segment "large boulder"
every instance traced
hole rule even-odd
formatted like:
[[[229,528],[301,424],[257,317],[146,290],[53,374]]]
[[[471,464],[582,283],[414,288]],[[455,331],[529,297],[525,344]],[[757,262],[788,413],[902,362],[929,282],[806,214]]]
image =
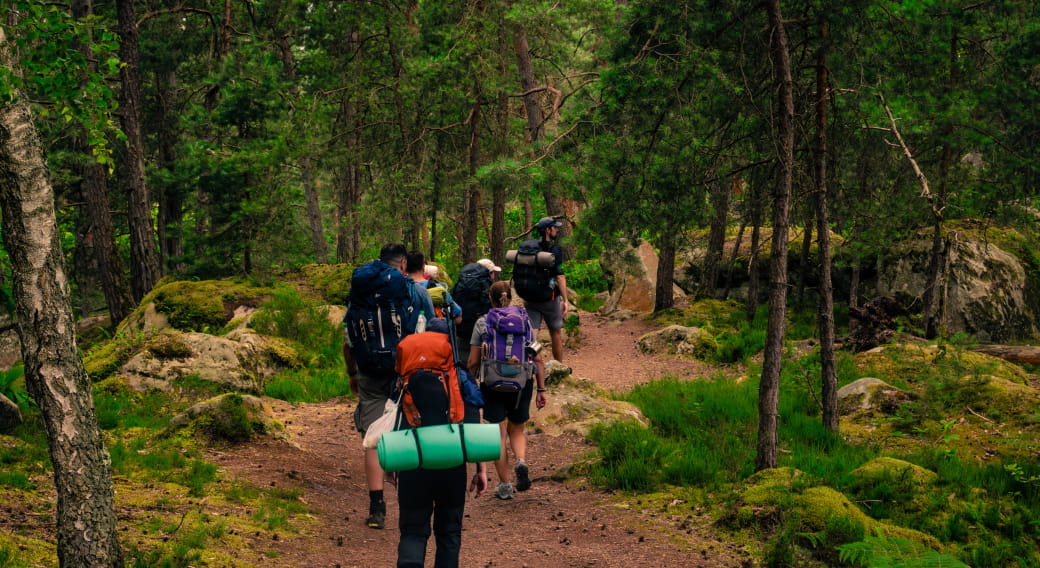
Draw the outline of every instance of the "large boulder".
[[[22,417],[18,405],[0,393],[0,433],[7,432],[13,429],[22,423]]]
[[[115,374],[124,377],[131,387],[139,390],[168,388],[170,381],[190,375],[197,375],[200,379],[229,386],[237,390],[259,392],[263,390],[265,379],[287,368],[300,366],[296,352],[287,341],[258,334],[249,328],[239,328],[221,337],[196,332],[184,333],[168,330],[163,333],[162,340],[151,342],[148,347],[137,352],[121,365]]]
[[[532,420],[536,429],[555,437],[569,431],[585,437],[593,425],[606,421],[629,419],[647,425],[638,407],[630,403],[613,399],[610,393],[590,380],[569,376],[560,382],[550,384],[546,407],[532,414]]]
[[[637,347],[640,352],[654,354],[661,353],[692,357],[700,359],[707,359],[716,352],[718,345],[714,337],[708,332],[700,328],[677,325],[671,325],[661,329],[648,333],[637,339]]]
[[[658,267],[658,255],[649,243],[641,240],[637,246],[625,249],[619,254],[610,254],[601,259],[601,265],[611,281],[609,296],[600,311],[606,315],[621,309],[642,312],[654,311],[656,295],[656,278]],[[674,298],[684,297],[685,293],[677,286],[673,286]]]
[[[942,289],[945,294],[946,318],[942,324],[948,333],[965,332],[972,334],[980,340],[996,342],[1038,337],[1037,316],[1030,302],[1031,291],[1026,269],[1020,259],[993,242],[971,238],[969,232],[951,231],[946,239],[945,282]],[[923,238],[902,242],[892,247],[878,263],[877,293],[881,295],[893,295],[902,292],[919,297],[924,297],[931,246],[931,240]]]
[[[890,385],[881,379],[870,377],[864,377],[840,388],[836,394],[839,412],[842,416],[864,411],[876,410],[884,414],[889,414],[909,398],[906,393]]]

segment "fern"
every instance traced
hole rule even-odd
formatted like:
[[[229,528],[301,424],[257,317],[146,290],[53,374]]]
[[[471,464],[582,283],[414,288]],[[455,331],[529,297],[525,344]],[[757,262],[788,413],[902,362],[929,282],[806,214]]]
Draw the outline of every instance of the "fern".
[[[841,561],[868,568],[970,568],[969,566],[950,556],[937,552],[917,543],[901,538],[874,537],[868,536],[862,541],[839,546]]]

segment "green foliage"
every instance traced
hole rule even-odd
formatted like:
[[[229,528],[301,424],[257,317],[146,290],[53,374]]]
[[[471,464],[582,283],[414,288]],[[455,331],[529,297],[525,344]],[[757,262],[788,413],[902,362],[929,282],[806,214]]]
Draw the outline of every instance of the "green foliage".
[[[220,398],[219,405],[211,412],[207,412],[195,421],[196,431],[208,437],[212,440],[233,443],[248,441],[256,434],[258,425],[251,418],[241,395],[235,394],[230,394]]]
[[[0,370],[0,395],[4,396],[19,406],[23,406],[33,402],[31,398],[25,390],[24,383],[24,365],[20,362],[13,365],[10,369],[4,370]]]
[[[599,447],[600,461],[592,465],[590,471],[590,479],[601,486],[631,491],[651,491],[660,480],[661,466],[668,445],[637,422],[621,421],[608,425],[596,424],[589,433],[590,439]]]
[[[292,287],[282,287],[275,290],[270,301],[266,302],[250,321],[250,327],[260,333],[288,339],[303,347],[301,358],[307,361],[309,366],[326,367],[342,365],[342,331],[340,327],[329,320],[327,308],[303,299]]]
[[[764,348],[766,337],[766,329],[762,327],[757,327],[742,321],[735,332],[724,332],[716,336],[717,348],[714,360],[721,363],[728,363],[745,362]]]
[[[350,394],[349,381],[344,367],[333,367],[325,369],[308,369],[292,370],[273,377],[266,383],[265,394],[270,397],[292,402],[319,402]]]
[[[868,568],[968,568],[968,565],[954,558],[927,548],[917,543],[899,538],[879,536],[868,536],[861,541],[840,546],[840,560]]]

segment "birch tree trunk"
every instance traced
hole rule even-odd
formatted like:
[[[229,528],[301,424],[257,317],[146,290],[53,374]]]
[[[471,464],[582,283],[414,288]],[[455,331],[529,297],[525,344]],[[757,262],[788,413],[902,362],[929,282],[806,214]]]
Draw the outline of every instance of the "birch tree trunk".
[[[92,398],[92,386],[77,353],[67,277],[63,265],[63,254],[59,245],[53,195],[39,139],[24,97],[0,106],[0,205],[4,245],[11,260],[14,295],[25,370],[26,389],[40,408],[47,434],[57,493],[57,535],[59,564],[68,567],[120,567],[124,565],[117,536],[110,459],[100,435]],[[0,26],[0,65],[12,70],[16,67],[3,30]]]
[[[793,88],[787,40],[781,13],[779,0],[770,0],[767,4],[769,19],[770,47],[778,93],[777,113],[779,120],[777,147],[780,167],[773,197],[773,227],[770,274],[769,315],[762,373],[759,386],[758,439],[755,466],[756,471],[776,467],[778,450],[778,398],[786,314],[788,229],[793,171],[794,125]]]

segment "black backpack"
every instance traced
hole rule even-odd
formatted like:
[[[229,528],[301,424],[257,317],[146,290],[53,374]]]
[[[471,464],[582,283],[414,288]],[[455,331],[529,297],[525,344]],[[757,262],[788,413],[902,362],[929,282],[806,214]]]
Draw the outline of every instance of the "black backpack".
[[[457,328],[457,335],[468,346],[474,325],[478,318],[487,313],[491,307],[488,292],[491,285],[490,272],[485,266],[477,263],[470,263],[463,267],[451,292],[454,300],[462,309],[462,319]]]
[[[536,239],[523,241],[516,250],[507,252],[507,260],[514,264],[512,279],[518,295],[529,302],[544,302],[553,299],[553,293],[551,269],[556,263],[555,255],[541,248],[541,241]]]

